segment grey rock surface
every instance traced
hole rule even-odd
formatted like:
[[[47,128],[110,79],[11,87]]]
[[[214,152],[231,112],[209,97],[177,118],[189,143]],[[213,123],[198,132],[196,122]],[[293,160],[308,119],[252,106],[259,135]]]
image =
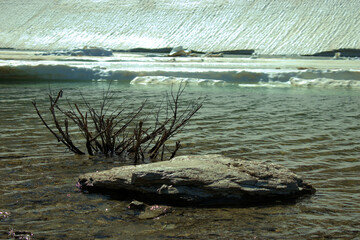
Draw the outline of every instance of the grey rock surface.
[[[303,195],[314,193],[315,189],[310,185],[306,183],[297,175],[281,165],[233,159],[219,155],[191,155],[187,156],[180,156],[168,161],[132,166],[117,167],[109,170],[85,174],[80,176],[78,185],[82,189],[91,192],[101,192],[123,198],[134,197],[139,200],[158,203],[164,202],[176,205],[219,206],[241,206],[274,202],[274,201],[295,199]]]

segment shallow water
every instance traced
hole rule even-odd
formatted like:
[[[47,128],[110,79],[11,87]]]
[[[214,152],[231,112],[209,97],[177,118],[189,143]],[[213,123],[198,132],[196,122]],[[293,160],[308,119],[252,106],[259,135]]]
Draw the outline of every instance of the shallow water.
[[[116,160],[74,156],[55,140],[40,122],[31,104],[35,98],[41,108],[45,112],[49,84],[45,82],[23,82],[7,83],[3,80],[0,84],[0,178],[0,211],[10,212],[10,216],[3,218],[0,214],[0,238],[6,239],[9,229],[32,231],[37,239],[255,239],[319,239],[330,238],[353,239],[360,236],[359,154],[360,150],[360,90],[339,88],[327,89],[322,88],[216,87],[188,86],[183,99],[193,99],[199,96],[207,96],[204,106],[180,135],[183,147],[179,154],[203,154],[216,153],[256,161],[266,161],[284,165],[300,175],[317,189],[316,194],[292,204],[244,208],[215,208],[211,209],[175,208],[174,212],[158,219],[140,220],[126,207],[129,202],[113,200],[105,196],[78,192],[75,185],[79,174],[113,167],[122,164]],[[130,104],[136,104],[147,98],[153,103],[159,102],[169,86],[138,86],[127,83],[114,82],[111,89],[117,93],[119,103],[125,97]],[[96,103],[102,96],[102,91],[108,87],[106,82],[70,82],[50,84],[51,90],[64,89],[64,96],[72,100],[80,99],[79,89],[90,102]]]

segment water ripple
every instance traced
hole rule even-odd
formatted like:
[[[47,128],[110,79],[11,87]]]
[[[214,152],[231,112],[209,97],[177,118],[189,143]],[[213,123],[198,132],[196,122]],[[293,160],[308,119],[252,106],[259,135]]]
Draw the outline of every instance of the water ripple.
[[[118,166],[122,164],[116,160],[90,158],[86,156],[75,156],[58,143],[39,121],[30,103],[32,99],[37,98],[39,106],[45,109],[49,106],[44,97],[47,93],[47,86],[27,88],[15,87],[0,89],[1,96],[0,109],[2,116],[0,123],[0,175],[2,179],[0,190],[1,197],[0,210],[5,209],[12,212],[11,221],[12,226],[23,229],[30,229],[47,238],[51,238],[75,236],[80,239],[89,238],[93,236],[126,236],[135,229],[141,236],[142,229],[155,238],[162,236],[175,236],[183,231],[194,239],[202,239],[202,236],[225,236],[229,238],[240,235],[246,238],[253,237],[255,232],[264,237],[290,239],[294,236],[301,238],[349,238],[358,235],[360,211],[360,194],[358,193],[360,165],[359,161],[360,143],[359,107],[360,97],[356,91],[333,90],[265,89],[239,89],[190,87],[184,98],[189,100],[195,96],[208,96],[204,107],[185,130],[179,134],[183,147],[178,154],[205,154],[214,153],[251,160],[279,163],[295,171],[313,184],[318,190],[317,194],[311,198],[289,206],[272,206],[261,208],[237,209],[177,209],[175,214],[157,222],[150,221],[141,223],[131,218],[126,211],[126,203],[110,200],[106,196],[94,195],[85,195],[77,192],[74,185],[79,174]],[[123,97],[131,99],[130,105],[135,105],[146,98],[154,98],[153,104],[161,101],[164,89],[118,85],[113,86]],[[103,90],[95,85],[60,85],[68,96],[79,100],[78,89],[94,104],[101,96]],[[0,228],[8,228],[7,222],[0,222]],[[174,230],[164,230],[172,224]],[[63,228],[74,229],[68,232]],[[232,224],[225,220],[231,218]],[[105,209],[111,209],[108,213]]]

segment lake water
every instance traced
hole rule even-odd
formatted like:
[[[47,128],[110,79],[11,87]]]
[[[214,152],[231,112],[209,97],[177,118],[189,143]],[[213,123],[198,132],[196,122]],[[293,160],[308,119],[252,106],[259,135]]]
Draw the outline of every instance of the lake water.
[[[42,111],[46,111],[49,87],[54,90],[64,89],[64,97],[74,101],[80,99],[79,90],[92,104],[98,102],[109,82],[87,81],[48,82],[44,81],[2,81],[0,83],[0,197],[0,212],[9,212],[10,216],[0,215],[0,239],[7,239],[9,229],[31,231],[37,239],[295,239],[354,239],[360,237],[360,175],[360,90],[350,88],[322,88],[261,86],[255,87],[211,86],[188,86],[183,96],[185,100],[207,97],[204,106],[178,137],[182,142],[183,147],[177,154],[206,154],[215,153],[255,161],[264,161],[284,165],[300,175],[317,189],[316,194],[292,204],[244,208],[177,208],[170,214],[156,219],[140,220],[126,207],[130,202],[114,200],[102,195],[80,193],[75,186],[78,176],[83,173],[112,168],[121,164],[118,160],[76,156],[65,149],[41,124],[31,103],[35,98]],[[112,91],[116,92],[116,102],[126,98],[131,107],[147,98],[150,103],[158,103],[171,87],[158,85],[130,85],[128,81],[112,82]]]

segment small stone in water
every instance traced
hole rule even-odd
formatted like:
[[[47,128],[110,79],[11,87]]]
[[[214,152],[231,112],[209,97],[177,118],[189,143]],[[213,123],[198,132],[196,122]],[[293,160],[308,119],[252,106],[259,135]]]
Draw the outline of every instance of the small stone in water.
[[[0,218],[3,217],[1,218],[6,218],[10,216],[10,212],[4,211],[0,211]]]
[[[146,205],[142,202],[134,200],[135,201],[133,201],[128,205],[128,209],[135,210],[141,210],[141,211],[145,209]]]
[[[32,232],[28,231],[17,231],[13,229],[11,229],[8,234],[15,239],[18,239],[29,240],[33,239],[34,234]]]

